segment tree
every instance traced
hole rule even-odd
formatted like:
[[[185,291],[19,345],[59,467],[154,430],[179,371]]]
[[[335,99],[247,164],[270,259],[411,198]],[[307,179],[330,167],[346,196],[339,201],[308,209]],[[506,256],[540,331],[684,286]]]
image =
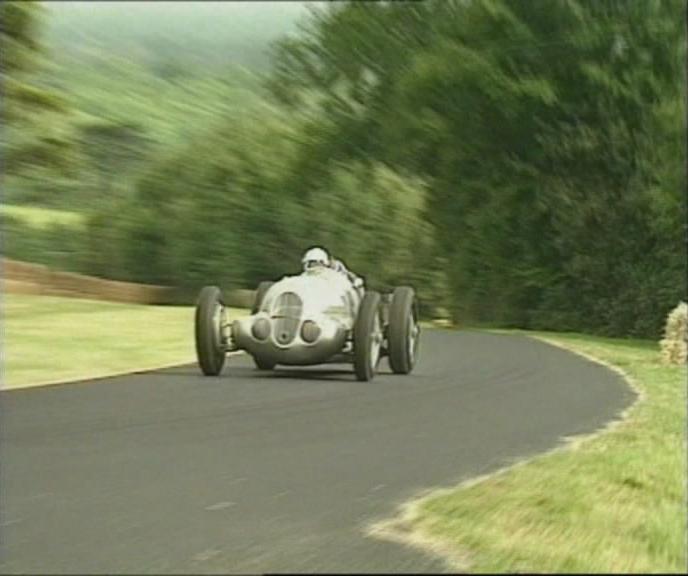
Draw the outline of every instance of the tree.
[[[101,119],[85,121],[78,125],[78,140],[81,145],[82,153],[90,160],[94,174],[98,175],[98,186],[100,195],[109,196],[113,193],[115,181],[127,181],[127,175],[133,173],[136,168],[142,165],[151,144],[142,127],[131,122],[125,122]]]
[[[680,194],[676,146],[662,157],[656,153],[659,141],[668,141],[668,126],[657,118],[670,113],[674,126],[682,125],[678,108],[672,106],[681,92],[682,19],[680,2],[637,2],[583,0],[533,5],[517,1],[485,0],[470,2],[426,2],[419,5],[345,3],[316,13],[303,37],[278,46],[275,70],[268,88],[287,105],[310,101],[327,117],[313,123],[328,128],[312,144],[302,168],[320,178],[324,158],[377,160],[415,172],[429,183],[429,215],[449,265],[457,318],[497,321],[508,325],[585,329],[622,334],[657,334],[667,306],[672,304],[683,283],[680,260],[671,249],[676,218],[659,225],[658,206],[677,205]],[[659,180],[664,202],[655,199]]]
[[[43,53],[39,38],[42,7],[37,1],[5,1],[0,4],[0,45],[3,56],[0,62],[0,75],[3,87],[3,103],[0,119],[5,127],[0,145],[5,173],[12,174],[38,168],[57,169],[61,171],[69,170],[75,160],[72,144],[64,124],[64,116],[70,109],[62,96],[31,81],[31,74],[40,67]]]

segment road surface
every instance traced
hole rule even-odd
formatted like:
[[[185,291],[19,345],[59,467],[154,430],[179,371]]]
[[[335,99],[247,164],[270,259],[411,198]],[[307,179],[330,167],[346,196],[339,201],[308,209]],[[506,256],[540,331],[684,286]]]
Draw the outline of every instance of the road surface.
[[[556,446],[562,437],[592,431],[614,418],[635,399],[633,394],[618,375],[568,352],[522,336],[442,330],[423,331],[419,363],[411,376],[393,376],[384,360],[379,374],[372,382],[357,382],[349,365],[257,371],[247,356],[230,357],[220,378],[202,377],[195,365],[80,383],[11,391],[0,394],[2,422],[0,453],[0,573],[178,573],[437,572],[447,569],[440,560],[404,546],[364,536],[369,523],[393,515],[398,505],[426,488],[449,485]]]

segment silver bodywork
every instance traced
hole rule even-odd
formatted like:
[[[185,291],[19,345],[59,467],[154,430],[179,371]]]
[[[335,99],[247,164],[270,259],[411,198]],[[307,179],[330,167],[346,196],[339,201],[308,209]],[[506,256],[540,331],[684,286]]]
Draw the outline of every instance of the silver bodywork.
[[[231,324],[230,348],[247,350],[253,356],[274,364],[293,365],[309,365],[335,361],[346,361],[350,359],[351,335],[361,301],[362,295],[343,274],[327,268],[316,268],[295,276],[284,277],[269,288],[264,297],[259,311],[249,317],[236,320]],[[302,332],[303,324],[308,321],[314,322],[319,329],[319,333],[313,342],[304,341]],[[262,339],[254,335],[254,325],[260,321],[265,328],[265,321],[269,322],[269,333]]]

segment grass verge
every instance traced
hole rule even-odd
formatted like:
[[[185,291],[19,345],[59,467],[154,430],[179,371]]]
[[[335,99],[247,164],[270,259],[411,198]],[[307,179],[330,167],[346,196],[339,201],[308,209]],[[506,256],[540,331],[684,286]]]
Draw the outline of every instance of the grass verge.
[[[392,531],[404,535],[401,539],[440,553],[457,569],[475,572],[602,573],[686,573],[686,366],[662,366],[657,343],[642,341],[627,341],[566,334],[526,333],[621,369],[641,396],[625,417],[598,434],[582,437],[554,451],[498,473],[465,483],[454,489],[435,492],[407,506],[403,517],[392,522]]]
[[[40,207],[27,206],[23,205],[0,205],[0,215],[4,215],[15,218],[27,225],[37,229],[44,230],[52,226],[59,225],[71,228],[79,228],[83,226],[84,222],[84,215],[80,213],[63,210]]]
[[[57,297],[5,294],[2,297],[2,390],[99,377],[195,361],[195,354],[193,338],[194,307],[149,306]],[[230,309],[230,318],[245,315],[247,311]]]

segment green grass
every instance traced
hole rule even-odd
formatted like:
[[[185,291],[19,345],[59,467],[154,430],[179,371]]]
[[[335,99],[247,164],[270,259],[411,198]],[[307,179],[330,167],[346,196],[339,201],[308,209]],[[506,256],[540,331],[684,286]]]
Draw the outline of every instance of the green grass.
[[[0,227],[3,233],[3,255],[8,258],[46,265],[54,269],[75,272],[83,272],[89,252],[87,246],[85,214],[68,211],[22,205],[0,205]]]
[[[266,103],[259,93],[260,83],[256,75],[240,67],[225,69],[222,75],[200,69],[173,82],[155,76],[141,63],[111,55],[99,64],[68,57],[59,64],[53,73],[55,79],[69,96],[74,108],[84,114],[99,118],[109,118],[121,121],[131,121],[141,126],[148,136],[160,145],[173,146],[201,129],[214,124],[221,118],[241,115],[250,110],[261,110]]]
[[[27,225],[37,229],[44,230],[54,225],[59,225],[67,227],[80,228],[84,223],[84,215],[77,212],[40,207],[35,207],[23,205],[0,205],[0,215],[4,215],[15,218]]]
[[[195,361],[193,335],[194,307],[148,306],[56,297],[4,294],[2,298],[2,388],[6,389],[105,376],[117,373],[154,368],[163,365]],[[247,311],[230,309],[230,318],[245,315]]]
[[[661,365],[658,345],[654,342],[608,339],[569,334],[529,333],[619,367],[629,376],[641,398],[629,411],[626,419],[601,433],[494,475],[446,492],[439,492],[417,502],[405,524],[419,538],[425,538],[454,558],[462,558],[470,572],[555,572],[596,573],[654,572],[686,573],[686,367]]]

